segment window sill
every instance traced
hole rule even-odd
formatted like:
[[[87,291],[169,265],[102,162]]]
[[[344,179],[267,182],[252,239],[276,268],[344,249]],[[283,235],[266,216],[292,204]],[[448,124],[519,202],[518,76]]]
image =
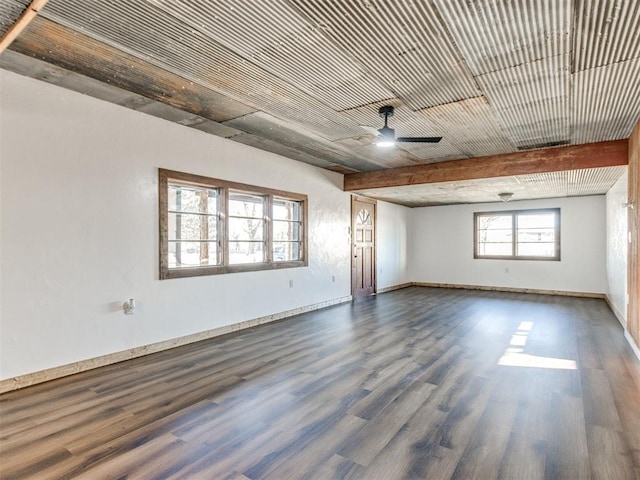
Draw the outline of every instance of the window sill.
[[[308,266],[307,262],[301,260],[299,261],[289,261],[265,263],[259,263],[219,266],[174,268],[160,272],[160,280],[177,278],[181,278],[202,276],[223,274],[248,272],[279,269],[290,268],[296,268]]]

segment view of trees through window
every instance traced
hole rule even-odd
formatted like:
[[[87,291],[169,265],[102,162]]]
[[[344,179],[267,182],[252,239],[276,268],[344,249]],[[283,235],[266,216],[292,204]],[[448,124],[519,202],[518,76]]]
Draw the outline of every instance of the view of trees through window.
[[[202,265],[218,265],[220,262],[218,245],[219,201],[219,193],[217,189],[171,184],[168,189],[169,255],[169,268],[190,267]]]
[[[306,255],[304,244],[306,196],[271,190],[185,174],[160,169],[160,184],[165,193],[161,197],[161,278],[263,269],[306,265]],[[171,173],[179,179],[169,178]],[[171,270],[180,272],[172,275]]]
[[[264,247],[266,235],[265,205],[266,197],[258,195],[248,194],[240,192],[229,192],[229,264],[258,263],[265,261],[265,251]]]
[[[297,260],[300,256],[301,232],[300,233],[301,219],[301,206],[300,202],[293,201],[280,198],[275,198],[273,204],[273,262]]]
[[[560,260],[560,245],[559,241],[560,229],[560,209],[546,209],[542,210],[529,210],[502,212],[475,213],[475,258],[547,259],[554,260]]]

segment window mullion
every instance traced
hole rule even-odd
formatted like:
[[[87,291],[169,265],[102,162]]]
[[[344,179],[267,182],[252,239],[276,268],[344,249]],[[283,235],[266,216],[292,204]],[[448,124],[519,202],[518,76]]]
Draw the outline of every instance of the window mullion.
[[[220,237],[220,247],[222,259],[222,265],[226,266],[229,265],[229,228],[228,221],[229,217],[228,212],[228,205],[229,189],[223,186],[220,190],[221,203],[220,201],[220,223],[222,227],[222,231]]]
[[[515,257],[517,256],[517,227],[518,217],[517,213],[513,212],[512,215],[512,256]]]
[[[265,213],[266,211],[265,220],[265,242],[264,246],[265,250],[265,257],[266,261],[270,263],[273,262],[273,195],[267,195],[266,198]]]

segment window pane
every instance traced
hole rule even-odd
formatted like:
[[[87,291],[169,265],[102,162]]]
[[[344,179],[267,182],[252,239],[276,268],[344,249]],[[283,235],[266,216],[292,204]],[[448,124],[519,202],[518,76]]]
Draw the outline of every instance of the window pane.
[[[507,242],[511,243],[512,239],[512,229],[505,230],[504,228],[499,230],[482,230],[478,231],[478,240],[480,243],[489,242]]]
[[[264,218],[264,209],[265,197],[258,195],[248,194],[237,192],[229,192],[229,216],[235,216],[257,218]]]
[[[192,267],[214,265],[218,265],[218,247],[217,242],[169,242],[169,253],[168,257],[169,263],[169,268]]]
[[[555,243],[517,243],[517,256],[530,256],[551,257],[555,257]]]
[[[274,262],[285,261],[300,260],[300,244],[297,242],[274,242],[273,260]]]
[[[273,221],[273,230],[274,240],[279,241],[277,240],[299,241],[299,225],[298,223],[279,221]]]
[[[555,236],[555,232],[553,228],[549,229],[538,228],[534,229],[519,229],[517,233],[518,242],[531,242],[529,243],[538,242],[554,242]]]
[[[372,223],[371,215],[370,214],[366,209],[361,209],[356,218],[356,224],[361,225],[371,225]]]
[[[205,215],[168,213],[168,236],[169,240],[217,240],[217,217]]]
[[[543,213],[539,214],[517,214],[517,228],[554,228],[555,224],[555,213]]]
[[[200,213],[216,214],[218,206],[218,193],[217,189],[202,187],[196,187],[172,184],[168,185],[168,211],[174,211]]]
[[[510,242],[508,243],[484,243],[478,245],[478,255],[497,256],[512,256],[512,243]]]
[[[254,241],[262,241],[264,238],[264,226],[265,222],[261,219],[229,218],[229,240]]]
[[[512,214],[506,215],[482,215],[477,217],[477,229],[512,229]]]
[[[261,263],[265,261],[264,254],[264,244],[261,242],[233,241],[229,243],[230,250],[229,251],[229,258],[230,264]]]
[[[298,221],[300,218],[300,202],[281,199],[275,198],[273,201],[273,220],[285,220]]]

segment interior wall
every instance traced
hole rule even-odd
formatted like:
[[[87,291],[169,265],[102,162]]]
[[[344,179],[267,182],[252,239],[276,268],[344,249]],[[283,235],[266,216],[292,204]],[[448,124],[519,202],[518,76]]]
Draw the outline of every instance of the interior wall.
[[[627,305],[627,269],[628,231],[627,210],[624,206],[627,202],[628,188],[628,171],[622,176],[606,194],[606,261],[608,286],[607,297],[610,305],[622,325],[626,327]]]
[[[350,257],[348,229],[350,222],[350,195],[342,191],[342,175],[291,160],[21,76],[0,70],[0,102],[1,242],[0,299],[1,305],[0,378],[4,379],[302,307],[343,299],[350,295]],[[305,194],[309,197],[309,267],[167,280],[158,280],[158,167]],[[138,301],[135,315],[123,315],[122,302],[131,297]],[[383,240],[381,247],[395,256],[394,246],[387,247]],[[389,216],[384,214],[380,230],[387,232],[384,223]]]
[[[640,359],[640,119],[634,129],[629,139],[629,166],[628,201],[633,208],[628,209],[629,240],[628,261],[628,282],[629,302],[627,314],[627,330],[634,341],[636,353]]]
[[[607,291],[605,250],[606,246],[605,223],[605,195],[600,196],[578,197],[482,204],[441,206],[418,208],[412,209],[412,230],[410,243],[411,279],[416,282],[559,291],[603,294]],[[473,259],[473,213],[477,212],[554,207],[561,208],[561,261],[541,261]]]
[[[405,284],[411,281],[409,274],[408,237],[411,210],[406,207],[379,201],[377,205],[377,257],[376,261],[377,273],[377,291]]]

